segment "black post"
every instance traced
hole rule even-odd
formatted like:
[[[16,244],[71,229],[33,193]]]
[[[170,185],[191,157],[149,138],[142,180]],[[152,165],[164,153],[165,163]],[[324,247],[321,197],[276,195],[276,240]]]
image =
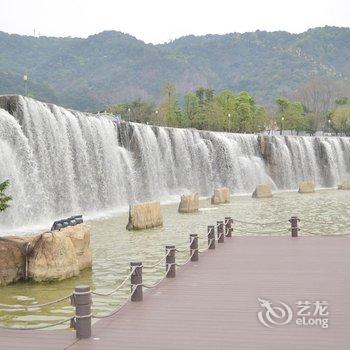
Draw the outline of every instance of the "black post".
[[[232,237],[233,232],[234,228],[234,221],[231,217],[230,222],[230,227],[228,235],[228,237]]]
[[[166,258],[166,271],[168,271],[166,277],[168,278],[172,278],[176,277],[175,255],[176,251],[175,249],[175,245],[167,245],[166,248],[166,253],[170,252],[169,253]]]
[[[226,237],[232,237],[232,222],[233,222],[231,217],[225,217],[225,233]]]
[[[75,318],[74,327],[76,331],[76,337],[79,339],[91,338],[91,309],[92,301],[90,287],[85,285],[76,286],[73,295],[73,303],[75,307]]]
[[[224,225],[223,221],[217,221],[217,229],[218,243],[224,243]]]
[[[131,292],[134,292],[131,296],[131,301],[135,302],[138,301],[142,301],[143,299],[142,277],[142,262],[131,262],[130,265],[131,269],[135,269],[131,275]]]
[[[289,221],[291,224],[291,236],[294,237],[298,237],[298,231],[301,229],[298,226],[298,224],[300,220],[297,216],[292,216],[290,220]]]
[[[190,248],[190,255],[192,255],[191,260],[192,261],[197,261],[199,260],[198,243],[198,234],[190,234],[190,243],[191,241]],[[191,254],[193,253],[193,255]]]
[[[208,240],[209,249],[215,249],[215,230],[213,225],[209,225],[211,226],[207,226],[207,230]]]

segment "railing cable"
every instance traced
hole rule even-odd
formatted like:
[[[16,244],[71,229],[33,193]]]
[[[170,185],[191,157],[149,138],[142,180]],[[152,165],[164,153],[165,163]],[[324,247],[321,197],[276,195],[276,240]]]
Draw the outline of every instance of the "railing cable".
[[[142,286],[148,289],[149,289],[153,288],[157,286],[165,279],[171,268],[174,264],[168,264],[168,267],[165,273],[158,282],[157,282],[153,284],[147,284],[143,283]]]
[[[152,265],[142,265],[143,268],[147,269],[151,269],[156,267],[162,263],[167,257],[170,254],[171,250],[167,250],[166,254],[159,260],[155,263]]]
[[[120,285],[119,285],[114,289],[109,292],[105,293],[93,291],[91,291],[91,294],[99,296],[109,296],[113,294],[122,288],[129,279],[134,272],[136,268],[137,267],[133,267],[130,272],[121,283]]]
[[[70,318],[65,319],[52,324],[42,326],[28,327],[12,327],[0,326],[0,329],[11,330],[30,330],[28,331],[35,330],[39,330],[57,326],[71,321],[74,317],[70,317]]]
[[[190,256],[185,262],[181,263],[177,263],[175,264],[178,268],[179,267],[186,265],[191,259],[196,251],[196,249],[191,250],[192,252]]]
[[[190,243],[185,247],[187,248],[181,249],[175,249],[175,251],[180,253],[187,252],[188,252],[188,250],[191,246],[194,241],[194,239],[196,238],[192,237]]]
[[[131,297],[134,293],[139,285],[134,285],[132,289],[132,291],[129,295],[127,299],[119,306],[111,312],[107,314],[103,315],[94,315],[94,314],[90,317],[97,319],[101,319],[110,317],[115,315],[116,314],[127,304]]]
[[[288,222],[286,221],[267,222],[252,222],[235,219],[232,219],[233,221],[237,223],[250,225],[265,226],[277,225],[281,224],[285,224]]]
[[[66,296],[55,300],[53,301],[41,304],[22,305],[14,305],[4,304],[0,304],[0,308],[19,309],[30,309],[41,308],[55,304],[71,298],[73,294],[70,294]]]

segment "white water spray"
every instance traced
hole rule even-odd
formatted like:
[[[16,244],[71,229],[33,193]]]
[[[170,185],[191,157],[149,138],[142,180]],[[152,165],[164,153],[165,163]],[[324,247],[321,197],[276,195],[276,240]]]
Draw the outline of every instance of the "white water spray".
[[[188,191],[197,191],[202,195],[210,195],[216,186],[229,186],[233,193],[251,193],[258,183],[270,183],[274,189],[295,189],[300,180],[314,180],[318,187],[333,187],[350,175],[350,138],[326,137],[271,137],[272,148],[271,163],[267,165],[261,156],[256,135],[248,135],[156,127],[132,123],[116,125],[107,118],[70,110],[18,96],[18,112],[11,114],[0,108],[0,182],[9,178],[11,185],[8,192],[13,196],[12,207],[1,214],[0,231],[49,221],[77,213],[100,212],[125,206],[133,202],[155,199],[164,201]]]

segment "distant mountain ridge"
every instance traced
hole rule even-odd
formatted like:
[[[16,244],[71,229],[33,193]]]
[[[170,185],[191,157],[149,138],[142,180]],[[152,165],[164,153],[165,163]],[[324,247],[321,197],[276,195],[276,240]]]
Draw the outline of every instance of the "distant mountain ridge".
[[[168,82],[174,83],[180,95],[199,86],[210,87],[217,91],[227,88],[237,91],[246,90],[254,95],[259,103],[270,104],[279,96],[289,94],[301,83],[313,76],[317,76],[350,82],[350,28],[324,27],[311,29],[301,34],[291,34],[287,32],[271,32],[259,31],[241,34],[237,33],[222,35],[186,36],[165,44],[146,44],[132,36],[114,31],[107,31],[85,38],[71,38],[35,37],[15,35],[0,32],[0,94],[23,94],[24,90],[23,74],[27,73],[29,77],[29,93],[35,98],[82,110],[96,110],[112,104],[138,98],[156,101],[160,99],[161,87]]]

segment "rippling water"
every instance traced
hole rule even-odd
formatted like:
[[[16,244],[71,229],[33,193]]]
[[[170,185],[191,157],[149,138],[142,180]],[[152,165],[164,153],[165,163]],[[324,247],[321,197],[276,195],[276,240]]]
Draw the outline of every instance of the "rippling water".
[[[234,234],[243,235],[261,234],[290,235],[288,219],[294,214],[301,218],[302,234],[350,234],[350,191],[323,190],[313,194],[300,194],[293,192],[279,193],[270,199],[253,199],[249,196],[232,196],[230,204],[215,207],[206,199],[201,200],[201,210],[194,214],[177,214],[177,205],[162,205],[164,217],[164,228],[132,232],[126,231],[127,213],[119,214],[117,216],[88,222],[91,228],[91,244],[93,252],[93,269],[84,271],[80,277],[59,282],[35,284],[23,282],[0,288],[0,303],[11,304],[26,304],[43,303],[70,294],[76,284],[90,284],[93,290],[107,292],[117,286],[129,272],[129,261],[141,261],[145,264],[152,264],[164,256],[164,245],[174,243],[179,250],[189,244],[189,233],[198,233],[200,237],[200,246],[205,247],[206,226],[230,216],[238,220],[256,222],[270,222],[281,221],[281,224],[263,227],[236,223]],[[12,310],[0,310],[0,323],[9,326],[38,326],[56,322],[73,314],[73,309],[67,301],[52,306],[28,311]],[[93,309],[95,314],[102,315],[109,312],[127,298],[131,287],[127,283],[119,292],[109,297],[94,297]],[[157,268],[144,271],[144,282],[149,283],[156,282],[164,273],[164,265],[162,264]],[[186,261],[188,254],[177,253],[177,262]]]

